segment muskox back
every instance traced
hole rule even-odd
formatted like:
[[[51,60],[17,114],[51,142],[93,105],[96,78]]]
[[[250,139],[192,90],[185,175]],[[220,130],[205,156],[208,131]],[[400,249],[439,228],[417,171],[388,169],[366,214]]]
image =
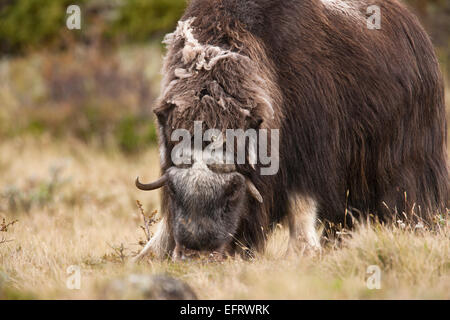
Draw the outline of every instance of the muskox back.
[[[346,207],[355,211],[376,213],[382,217],[394,213],[428,213],[443,212],[449,203],[445,138],[446,134],[445,111],[443,83],[431,42],[415,17],[396,1],[381,1],[377,2],[355,1],[310,0],[306,1],[250,1],[264,17],[250,13],[237,15],[264,44],[270,59],[274,62],[280,91],[283,97],[282,108],[281,172],[277,180],[280,188],[286,190],[286,194],[278,198],[275,205],[283,211],[288,199],[294,194],[316,198],[320,218],[342,223]],[[367,29],[366,10],[371,5],[379,5],[381,15],[381,30]],[[234,7],[237,11],[246,9]]]
[[[239,166],[239,172],[252,181],[264,199],[263,204],[253,203],[235,236],[243,244],[251,248],[261,248],[265,238],[264,233],[279,221],[288,221],[293,236],[305,239],[314,247],[319,239],[309,234],[317,220],[351,226],[350,216],[371,213],[386,220],[397,214],[428,216],[439,212],[444,213],[449,204],[449,178],[446,155],[446,127],[443,83],[431,42],[415,17],[396,0],[379,1],[311,0],[192,0],[182,20],[189,21],[189,32],[185,40],[170,45],[165,64],[164,92],[172,91],[171,83],[180,86],[175,91],[196,92],[189,86],[195,83],[220,83],[216,90],[233,98],[243,95],[242,101],[254,102],[254,107],[246,111],[264,128],[280,130],[279,172],[272,176],[263,176],[252,166]],[[185,65],[187,60],[198,55],[185,45],[191,37],[195,46],[212,46],[246,57],[239,64],[225,58],[196,78],[186,79]],[[223,108],[212,99],[208,109],[177,104],[178,117],[172,111],[173,124],[186,123],[199,115],[212,123],[240,123],[215,112]],[[377,5],[381,14],[381,29],[367,28],[367,7]],[[171,165],[168,151],[161,165],[164,173]],[[270,103],[255,102],[255,96],[264,96],[263,91],[268,98],[261,99]],[[170,217],[166,193],[162,204]],[[240,85],[249,83],[260,88],[250,90]],[[168,130],[164,123],[167,118],[159,119],[161,130]],[[162,149],[170,148],[170,142],[161,141]],[[165,229],[172,228],[169,221]],[[210,93],[215,89],[207,87]]]
[[[280,1],[261,0],[257,1],[194,1],[186,16],[203,16],[213,24],[227,17],[237,19],[263,44],[269,58],[275,66],[277,84],[282,96],[282,102],[277,115],[281,120],[280,172],[269,192],[284,190],[283,194],[274,197],[272,212],[281,217],[288,209],[288,204],[293,195],[307,196],[316,199],[320,218],[342,223],[346,207],[354,211],[377,213],[381,218],[396,212],[434,213],[449,206],[449,180],[446,158],[446,127],[443,83],[432,44],[416,18],[397,1],[346,1],[332,0]],[[381,16],[381,30],[367,28],[367,8],[372,5],[379,5]],[[268,182],[259,181],[264,187]]]

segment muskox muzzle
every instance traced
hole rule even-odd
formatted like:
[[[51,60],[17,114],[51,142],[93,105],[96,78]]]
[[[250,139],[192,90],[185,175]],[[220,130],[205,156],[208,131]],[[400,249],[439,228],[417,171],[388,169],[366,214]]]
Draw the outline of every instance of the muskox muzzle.
[[[169,223],[171,224],[176,247],[173,253],[173,258],[177,260],[197,256],[202,253],[218,255],[223,255],[229,252],[234,237],[244,217],[248,214],[249,202],[253,198],[262,203],[263,199],[255,185],[241,174],[234,170],[223,172],[210,169],[207,165],[195,163],[191,168],[179,168],[175,167],[169,168],[161,178],[151,184],[142,184],[137,178],[136,185],[140,190],[147,191],[165,187],[168,194]]]

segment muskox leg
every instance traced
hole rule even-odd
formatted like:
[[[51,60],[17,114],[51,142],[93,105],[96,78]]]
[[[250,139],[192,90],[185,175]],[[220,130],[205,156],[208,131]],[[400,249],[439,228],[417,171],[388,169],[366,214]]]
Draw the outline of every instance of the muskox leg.
[[[317,213],[317,203],[311,198],[306,196],[296,195],[291,197],[289,205],[289,213],[288,217],[290,236],[288,253],[299,252],[302,254],[320,252],[321,247],[320,242],[320,237],[316,231]]]
[[[169,256],[174,246],[174,240],[170,231],[166,218],[163,218],[160,222],[158,226],[157,230],[154,235],[147,244],[144,248],[133,260],[137,262],[146,256],[151,253],[157,258],[162,259]]]

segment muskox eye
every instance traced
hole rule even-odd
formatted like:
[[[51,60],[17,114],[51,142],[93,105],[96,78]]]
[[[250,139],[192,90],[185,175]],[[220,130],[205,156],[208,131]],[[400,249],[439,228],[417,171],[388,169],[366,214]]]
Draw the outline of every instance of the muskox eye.
[[[209,95],[209,93],[207,89],[205,88],[204,88],[200,91],[199,95],[200,101],[204,96]]]
[[[263,119],[257,116],[258,117],[251,118],[253,117],[249,117],[247,120],[250,128],[256,129],[257,130],[261,128],[263,121]]]
[[[175,193],[175,187],[172,181],[169,180],[166,185],[167,187],[167,189],[170,195],[174,195]]]

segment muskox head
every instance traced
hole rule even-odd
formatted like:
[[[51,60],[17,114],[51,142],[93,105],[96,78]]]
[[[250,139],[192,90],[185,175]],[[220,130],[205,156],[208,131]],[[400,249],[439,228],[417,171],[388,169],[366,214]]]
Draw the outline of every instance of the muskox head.
[[[223,133],[228,129],[259,129],[262,123],[273,118],[269,81],[258,68],[259,64],[249,57],[251,55],[238,52],[231,43],[201,44],[211,38],[208,34],[196,34],[195,18],[180,22],[176,31],[165,38],[169,49],[165,61],[163,72],[165,76],[162,85],[163,89],[159,102],[154,111],[158,118],[161,160],[163,175],[157,182],[142,185],[137,179],[136,184],[140,190],[153,190],[164,187],[163,205],[168,212],[168,218],[176,245],[173,256],[178,259],[186,256],[188,251],[224,252],[231,243],[242,222],[249,215],[249,208],[253,208],[263,202],[262,196],[248,176],[235,165],[221,162],[208,161],[203,158],[193,157],[190,163],[176,163],[173,158],[173,152],[176,145],[173,135],[176,130],[184,130],[194,135],[194,123],[199,121],[203,122],[204,130],[213,129]],[[253,50],[258,46],[248,46]]]
[[[201,162],[196,162],[190,168],[170,167],[159,181],[149,184],[141,184],[137,179],[136,184],[140,190],[152,190],[165,186],[167,191],[168,199],[168,208],[170,212],[173,234],[176,245],[173,258],[183,258],[192,251],[225,253],[240,225],[241,221],[248,212],[249,197],[262,203],[262,197],[252,182],[233,168],[226,168],[218,169]]]

